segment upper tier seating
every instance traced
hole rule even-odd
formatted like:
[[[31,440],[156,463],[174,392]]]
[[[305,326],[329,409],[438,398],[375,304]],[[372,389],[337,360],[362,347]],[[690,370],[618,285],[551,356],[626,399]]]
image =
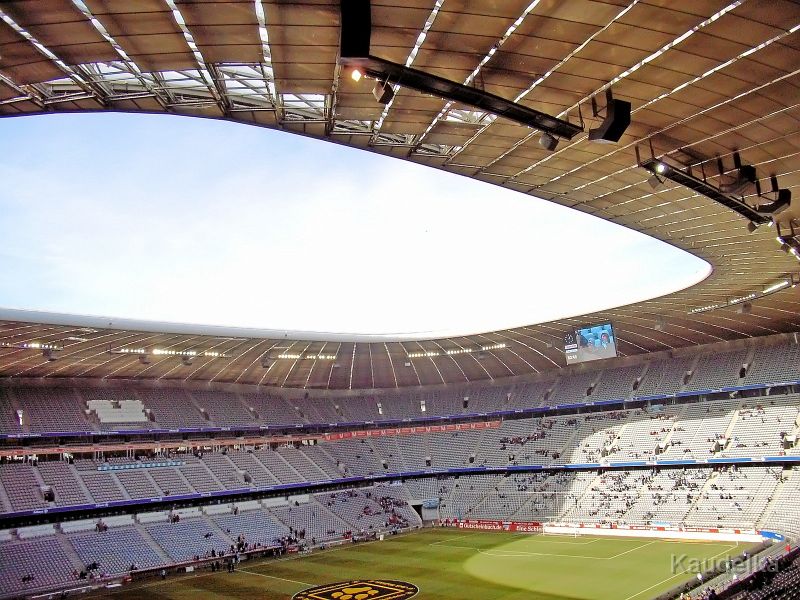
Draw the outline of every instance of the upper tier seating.
[[[746,384],[771,383],[800,380],[800,344],[783,344],[779,345],[756,348],[751,366],[742,382]]]
[[[685,376],[695,359],[691,358],[678,358],[670,360],[664,359],[651,362],[648,367],[643,379],[633,397],[643,397],[674,394],[681,390]]]
[[[539,465],[574,463],[602,463],[624,460],[668,460],[771,456],[800,454],[800,448],[795,441],[800,428],[800,395],[785,395],[743,400],[738,399],[642,409],[506,420],[498,428],[436,432],[324,442],[311,446],[265,447],[173,456],[181,465],[108,470],[109,466],[129,467],[145,463],[114,457],[104,463],[78,459],[73,466],[63,461],[0,465],[0,496],[5,511],[21,511],[48,507],[43,493],[52,487],[55,505],[61,506],[158,497],[177,494],[215,492],[225,489],[262,488],[279,484],[326,481],[343,477],[472,466]]]
[[[714,353],[702,355],[698,361],[690,381],[686,386],[686,391],[699,390],[711,390],[740,385],[739,373],[745,362],[748,353],[747,349],[724,353]]]
[[[14,433],[20,433],[22,430],[16,410],[13,406],[11,399],[6,390],[0,388],[0,432],[9,434]]]
[[[209,417],[212,422],[228,425],[257,425],[252,413],[240,401],[236,394],[223,392],[191,391],[190,395],[194,398],[195,402]]]
[[[163,390],[136,390],[145,406],[152,410],[156,422],[162,427],[171,428],[211,427],[215,425],[204,418],[199,409],[194,405],[186,392],[179,389]]]
[[[94,429],[86,420],[84,411],[77,397],[73,388],[16,388],[14,393],[23,412],[23,421],[32,432],[56,432],[89,431]]]
[[[89,410],[95,413],[102,429],[110,429],[135,428],[146,429],[151,424],[141,400],[121,400],[92,399],[87,401],[87,406]]]
[[[721,352],[705,352],[696,356],[684,356],[672,359],[661,358],[639,364],[602,370],[575,370],[563,373],[556,379],[488,386],[477,384],[461,390],[415,390],[360,396],[283,398],[267,394],[239,394],[231,392],[173,388],[147,389],[119,387],[85,388],[11,388],[0,391],[0,427],[9,432],[81,431],[138,428],[256,427],[260,425],[287,425],[309,423],[359,422],[392,419],[408,419],[567,404],[636,398],[777,382],[800,380],[800,345],[784,343],[779,345]],[[15,413],[17,406],[24,412],[22,428]]]
[[[0,466],[0,481],[2,485],[14,511],[18,511],[44,508],[49,505],[44,499],[42,491],[42,484],[37,477],[37,472],[34,467],[29,464],[12,464]]]

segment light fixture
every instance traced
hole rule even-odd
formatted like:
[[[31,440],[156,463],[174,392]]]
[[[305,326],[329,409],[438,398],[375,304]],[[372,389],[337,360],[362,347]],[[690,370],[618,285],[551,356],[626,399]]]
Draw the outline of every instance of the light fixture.
[[[472,107],[481,111],[505,118],[540,131],[550,133],[560,138],[570,140],[584,130],[583,126],[542,112],[525,105],[486,91],[480,88],[462,84],[407,65],[371,55],[370,50],[372,27],[370,0],[340,0],[340,41],[338,64],[350,68],[358,68],[364,76],[372,77],[381,82],[392,81],[406,89],[410,89],[448,101]],[[395,93],[391,85],[378,83],[373,91],[378,101],[384,104],[390,101]]]
[[[800,275],[797,276],[797,281],[795,274],[788,274],[782,279],[768,286],[760,291],[754,291],[747,294],[731,298],[723,303],[717,303],[695,308],[690,310],[689,314],[701,313],[723,308],[735,306],[740,314],[751,314],[752,310],[752,301],[757,300],[790,287],[795,287],[796,283],[800,282]]]
[[[361,71],[357,68],[353,68],[351,72],[351,79],[356,82],[358,82],[362,79],[363,75]]]
[[[52,350],[59,351],[63,350],[63,347],[50,343],[44,343],[36,341],[29,342],[0,342],[0,348],[7,348],[29,350],[29,349],[36,350]]]
[[[204,351],[196,350],[178,350],[155,348],[149,350],[143,347],[124,347],[120,348],[108,348],[109,354],[131,354],[141,356],[164,356],[187,357],[227,358],[231,356],[223,352],[211,350]]]
[[[277,359],[302,360],[335,360],[336,356],[335,354],[316,353],[293,353],[288,352],[277,355]]]
[[[480,355],[483,353],[506,348],[508,344],[504,343],[495,343],[475,347],[457,348],[448,349],[443,352],[435,351],[425,351],[411,352],[407,353],[407,358],[430,358],[445,355],[450,356],[466,354],[476,354]]]
[[[639,146],[636,146],[637,165],[664,180],[669,180],[696,192],[734,211],[749,221],[759,225],[766,224],[771,220],[770,216],[758,211],[755,207],[750,206],[739,196],[722,190],[707,179],[700,165],[701,172],[699,177],[692,172],[692,167],[679,167],[673,164],[668,164],[661,158],[654,157],[652,145],[650,149],[651,157],[641,158]],[[656,180],[649,180],[652,186]]]
[[[786,279],[788,280],[783,280],[768,287],[763,290],[762,294],[766,295],[782,289],[791,285],[790,280]]]

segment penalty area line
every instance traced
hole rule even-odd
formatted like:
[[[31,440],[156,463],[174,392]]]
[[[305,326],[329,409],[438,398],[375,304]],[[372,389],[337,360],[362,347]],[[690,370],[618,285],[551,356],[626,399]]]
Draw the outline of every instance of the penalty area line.
[[[597,560],[609,560],[607,557],[601,557],[578,555],[566,554],[546,553],[508,550],[497,550],[491,551],[487,550],[477,549],[479,553],[489,556],[506,558],[507,557],[522,557],[533,556],[554,557],[573,558]]]
[[[310,587],[316,584],[313,584],[297,580],[290,579],[266,574],[248,570],[239,568],[234,572],[241,572],[257,576],[273,579],[294,583],[302,585]]]
[[[609,560],[614,559],[618,557],[653,544],[659,540],[653,540],[653,541],[643,544],[617,554],[608,558]]]

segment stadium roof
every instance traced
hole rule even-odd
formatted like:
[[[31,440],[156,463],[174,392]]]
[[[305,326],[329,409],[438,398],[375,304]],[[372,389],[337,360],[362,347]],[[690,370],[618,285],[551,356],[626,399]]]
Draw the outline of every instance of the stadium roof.
[[[714,273],[702,283],[668,296],[569,320],[454,339],[380,343],[334,340],[294,340],[259,332],[222,333],[150,323],[111,324],[59,316],[4,313],[0,328],[0,375],[197,380],[334,389],[408,386],[491,379],[562,367],[562,334],[577,325],[611,320],[615,326],[622,356],[800,329],[800,296],[787,283],[799,280],[800,263],[776,242],[777,227],[763,225],[751,233],[742,214],[669,179],[653,189],[651,173],[637,165],[637,157],[654,155],[677,170],[704,173],[712,187],[736,186],[733,151],[757,170],[765,196],[759,200],[752,185],[743,192],[750,207],[771,202],[769,176],[776,175],[779,187],[797,191],[800,180],[800,5],[788,0],[678,3],[656,0],[466,2],[459,0],[372,1],[371,55],[481,90],[576,125],[585,118],[584,130],[549,153],[539,143],[541,132],[482,110],[398,86],[390,104],[378,104],[372,94],[372,81],[355,82],[339,64],[340,12],[339,2],[182,1],[43,0],[0,4],[0,115],[13,116],[64,111],[151,111],[226,119],[308,135],[428,165],[544,198],[633,228],[690,251],[713,264]],[[585,129],[599,125],[591,110],[592,96],[604,103],[606,89],[633,104],[632,123],[617,144],[589,142]],[[774,216],[784,235],[793,224],[800,234],[799,212],[796,205]],[[53,344],[59,360],[51,361],[24,343]],[[140,358],[136,349],[173,351]],[[582,243],[576,232],[564,232],[565,243]],[[491,280],[491,273],[475,273],[475,284]]]

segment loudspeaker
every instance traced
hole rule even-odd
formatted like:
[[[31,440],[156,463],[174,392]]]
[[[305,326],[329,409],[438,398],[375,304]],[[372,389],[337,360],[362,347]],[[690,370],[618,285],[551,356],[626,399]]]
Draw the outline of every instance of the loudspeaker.
[[[606,115],[604,120],[598,128],[589,130],[589,140],[604,143],[617,143],[630,124],[631,120],[631,103],[629,102],[616,99],[610,99],[607,104],[606,109]]]
[[[340,52],[340,57],[367,57],[370,53],[371,19],[371,13],[370,0],[340,0],[341,19]]]
[[[547,151],[554,151],[558,144],[558,138],[548,133],[543,133],[539,141],[540,145]]]
[[[377,81],[373,89],[373,94],[376,100],[380,103],[385,105],[389,103],[392,99],[394,95],[394,92],[391,85],[387,82],[383,83],[379,81]]]
[[[60,353],[59,350],[47,348],[49,349],[44,349],[42,353],[43,357],[50,361],[54,361],[58,359]]]
[[[741,194],[749,186],[755,184],[757,177],[756,169],[751,165],[743,165],[738,168],[735,180],[729,183],[723,183],[719,185],[720,192],[734,194]]]

